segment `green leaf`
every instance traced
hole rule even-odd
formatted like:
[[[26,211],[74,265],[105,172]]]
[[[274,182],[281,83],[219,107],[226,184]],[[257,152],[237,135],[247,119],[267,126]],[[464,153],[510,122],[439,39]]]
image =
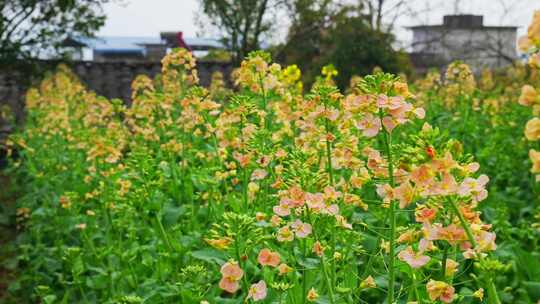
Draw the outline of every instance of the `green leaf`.
[[[43,300],[44,303],[49,304],[55,303],[56,299],[57,299],[56,295],[48,295],[44,297]]]
[[[306,269],[312,270],[313,269],[318,269],[320,265],[320,259],[310,258],[303,259],[299,258],[298,261],[298,263]]]
[[[186,209],[184,206],[176,207],[171,205],[167,205],[163,210],[163,225],[167,227],[176,224],[181,216],[186,213]]]
[[[320,304],[329,304],[331,303],[329,298],[327,297],[329,296],[323,295],[316,299],[315,303]]]
[[[540,282],[526,281],[524,281],[523,284],[525,287],[529,296],[533,299],[540,299]]]
[[[516,257],[516,261],[518,266],[521,271],[525,272],[529,280],[535,280],[540,278],[540,259],[536,258],[530,253],[518,248],[515,249]]]
[[[220,265],[224,264],[227,260],[227,258],[225,254],[221,252],[214,249],[202,249],[204,250],[200,250],[192,252],[191,254],[194,258],[205,261],[209,263],[215,263]]]
[[[83,273],[84,271],[84,264],[82,259],[79,255],[74,262],[72,268],[72,273],[77,276]]]
[[[103,289],[107,288],[107,283],[109,280],[107,276],[103,275],[96,275],[92,276],[88,276],[86,280],[86,284],[89,288],[94,289]]]

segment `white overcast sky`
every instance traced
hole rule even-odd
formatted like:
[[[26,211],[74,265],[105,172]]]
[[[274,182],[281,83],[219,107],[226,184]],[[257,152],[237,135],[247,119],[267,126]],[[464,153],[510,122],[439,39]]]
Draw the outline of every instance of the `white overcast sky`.
[[[200,33],[196,20],[199,9],[199,0],[116,0],[104,6],[107,19],[105,26],[99,31],[98,35],[103,36],[158,36],[160,31],[183,31],[185,37],[193,37]],[[515,25],[520,27],[519,34],[524,33],[535,9],[540,9],[540,0],[460,0],[458,7],[459,13],[484,15],[484,25]],[[453,0],[409,0],[420,13],[415,17],[401,17],[396,20],[396,34],[398,39],[406,45],[411,38],[409,32],[402,27],[418,24],[438,24],[442,22],[442,15],[455,13],[456,7]],[[286,33],[286,24],[271,38],[275,41],[281,41]],[[500,3],[512,4],[508,14],[502,17],[504,9]]]

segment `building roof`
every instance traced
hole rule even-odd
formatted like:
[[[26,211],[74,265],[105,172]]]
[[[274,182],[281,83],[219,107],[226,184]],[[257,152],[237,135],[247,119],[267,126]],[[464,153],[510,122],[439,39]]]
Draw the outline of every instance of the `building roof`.
[[[419,29],[443,29],[447,30],[454,29],[467,29],[471,30],[475,29],[484,30],[516,30],[518,26],[483,26],[483,16],[481,15],[461,14],[463,15],[445,15],[443,18],[443,24],[435,25],[423,25],[411,26],[405,27],[412,30]]]
[[[209,38],[200,38],[194,37],[196,38],[184,38],[185,41],[188,45],[193,46],[208,46],[216,48],[225,48],[224,44],[218,40]]]
[[[143,53],[145,50],[145,45],[164,45],[165,41],[159,37],[147,37],[139,36],[141,37],[132,36],[134,37],[118,36],[102,36],[104,37],[88,38],[71,38],[76,42],[80,43],[99,52],[119,52],[126,53],[130,52],[137,53]],[[190,46],[203,46],[217,48],[224,48],[224,45],[218,40],[207,38],[184,38],[184,41]]]
[[[517,26],[492,26],[472,27],[471,28],[465,27],[460,28],[458,27],[450,27],[450,28],[444,25],[416,25],[414,26],[405,26],[405,28],[413,30],[418,29],[446,29],[450,30],[455,29],[484,29],[505,30],[515,30],[519,27]]]

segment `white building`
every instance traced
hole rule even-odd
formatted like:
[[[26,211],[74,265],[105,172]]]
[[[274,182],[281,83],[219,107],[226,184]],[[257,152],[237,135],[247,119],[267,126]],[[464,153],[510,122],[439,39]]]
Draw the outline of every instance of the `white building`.
[[[422,25],[409,27],[413,32],[413,41],[411,57],[414,66],[421,72],[431,67],[443,67],[454,60],[461,60],[468,64],[477,72],[484,68],[498,68],[507,66],[517,59],[516,47],[517,33],[517,26],[483,26],[483,16],[469,15],[444,15],[443,25]]]

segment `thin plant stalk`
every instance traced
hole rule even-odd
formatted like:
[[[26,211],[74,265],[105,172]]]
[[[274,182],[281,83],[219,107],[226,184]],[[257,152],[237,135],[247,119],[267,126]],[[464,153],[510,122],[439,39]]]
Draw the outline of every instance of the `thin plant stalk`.
[[[327,285],[328,291],[329,291],[329,295],[330,303],[333,304],[335,303],[334,299],[334,295],[333,286],[330,276],[326,267],[325,257],[323,252],[323,254],[321,257],[321,265],[323,272],[323,276]],[[312,227],[314,227],[309,211],[308,210],[307,215],[309,223]],[[317,235],[316,230],[313,228],[313,232],[314,238],[316,242],[320,240],[319,239]],[[305,293],[303,296],[306,297]]]
[[[395,271],[394,262],[396,242],[396,209],[396,205],[394,200],[391,200],[388,212],[389,214],[390,225],[389,240],[389,259],[388,266],[389,270],[388,295],[388,303],[394,303],[395,283]],[[387,156],[389,182],[391,187],[394,188],[395,184],[394,177],[394,173],[391,142],[391,134],[386,129],[383,124],[383,133],[386,156]],[[382,125],[383,116],[382,109],[379,113],[380,120]]]
[[[473,248],[477,248],[477,243],[472,233],[472,230],[457,206],[454,200],[450,199],[449,201],[452,209],[458,218],[461,224],[464,229],[467,236],[473,247]],[[489,297],[488,301],[491,304],[501,304],[500,300],[497,293],[496,287],[491,277],[489,277],[487,281],[487,289]],[[479,258],[481,262],[484,259],[480,253]]]

